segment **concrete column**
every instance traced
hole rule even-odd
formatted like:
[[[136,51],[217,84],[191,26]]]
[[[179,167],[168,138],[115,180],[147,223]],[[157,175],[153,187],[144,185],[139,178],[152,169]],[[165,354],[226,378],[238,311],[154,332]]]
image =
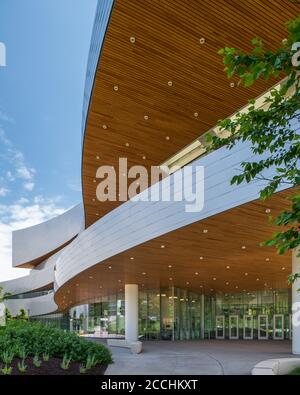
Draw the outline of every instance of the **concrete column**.
[[[125,287],[125,340],[132,342],[138,341],[138,285],[134,284],[126,284]]]
[[[293,316],[292,329],[293,333],[292,348],[293,354],[300,355],[300,292],[297,291],[300,289],[300,279],[297,279],[294,283],[292,287],[292,312]],[[300,273],[300,257],[296,256],[300,253],[300,248],[293,250],[292,257],[292,270],[293,274]]]

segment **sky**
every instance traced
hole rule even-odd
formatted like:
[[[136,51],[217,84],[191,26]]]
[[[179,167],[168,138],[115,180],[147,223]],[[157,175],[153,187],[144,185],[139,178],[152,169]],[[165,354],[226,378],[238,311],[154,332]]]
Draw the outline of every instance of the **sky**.
[[[57,216],[81,201],[81,122],[83,94],[87,61],[95,10],[97,0],[0,0],[0,41],[6,46],[6,67],[0,67],[0,281],[16,278],[28,273],[25,269],[12,269],[11,264],[11,231],[31,226]]]

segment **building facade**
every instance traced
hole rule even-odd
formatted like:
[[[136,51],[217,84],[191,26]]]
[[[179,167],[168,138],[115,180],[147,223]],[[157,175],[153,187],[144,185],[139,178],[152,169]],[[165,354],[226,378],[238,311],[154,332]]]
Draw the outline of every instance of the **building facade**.
[[[14,316],[22,307],[27,310],[31,318],[55,323],[65,329],[105,338],[124,338],[129,342],[138,340],[249,339],[292,340],[294,353],[300,353],[300,330],[296,321],[299,283],[290,288],[287,282],[287,275],[300,269],[298,254],[280,256],[273,250],[259,245],[277,229],[268,220],[269,214],[274,215],[286,207],[293,190],[282,186],[273,198],[264,202],[259,200],[259,192],[267,182],[260,180],[235,186],[229,184],[243,161],[260,159],[264,156],[255,156],[247,142],[238,144],[230,151],[225,148],[207,153],[205,135],[209,132],[218,134],[217,120],[231,116],[241,108],[247,109],[248,100],[256,97],[263,107],[263,99],[275,81],[266,82],[247,89],[226,79],[218,50],[225,46],[234,46],[247,51],[252,37],[263,37],[271,47],[279,44],[285,36],[284,23],[299,13],[299,6],[286,0],[279,5],[271,1],[266,11],[264,4],[239,3],[239,7],[226,1],[104,0],[97,7],[88,62],[83,108],[82,180],[83,202],[61,216],[39,225],[13,233],[13,266],[32,268],[29,276],[3,283],[4,289],[14,295],[5,303]],[[112,167],[117,173],[116,199],[106,201],[98,196],[103,177],[103,165],[107,174]],[[169,175],[162,180],[142,186],[136,166],[142,166],[150,175],[152,167],[169,168]],[[178,195],[186,185],[178,184],[178,175],[183,173],[189,168],[188,192],[178,199]],[[136,176],[132,197],[123,199],[121,185],[128,184]],[[164,196],[168,193],[169,199],[147,199],[158,191]],[[201,195],[202,199],[196,209],[190,205]],[[126,159],[126,171],[120,171],[121,159]],[[270,26],[265,13],[274,17]],[[271,177],[275,169],[270,169],[265,178]],[[293,128],[300,128],[295,120]]]

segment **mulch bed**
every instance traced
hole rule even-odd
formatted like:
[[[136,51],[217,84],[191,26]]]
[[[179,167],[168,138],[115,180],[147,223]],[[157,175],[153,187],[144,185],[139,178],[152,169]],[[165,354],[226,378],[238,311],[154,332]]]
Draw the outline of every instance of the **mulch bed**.
[[[68,370],[62,370],[61,365],[62,359],[49,357],[49,361],[45,362],[41,357],[41,365],[38,369],[33,363],[33,357],[28,357],[25,361],[27,368],[25,373],[20,373],[18,369],[18,363],[21,359],[15,358],[9,366],[13,367],[12,375],[60,375],[98,375],[104,375],[108,365],[97,365],[89,370],[84,374],[80,374],[79,368],[83,364],[76,362],[71,362]],[[5,365],[0,363],[0,367],[3,368]],[[0,375],[3,375],[1,371],[0,370]]]

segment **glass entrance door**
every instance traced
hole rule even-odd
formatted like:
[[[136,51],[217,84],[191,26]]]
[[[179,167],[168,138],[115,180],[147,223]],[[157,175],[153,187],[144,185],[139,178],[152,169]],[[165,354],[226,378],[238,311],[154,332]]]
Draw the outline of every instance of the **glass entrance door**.
[[[276,340],[283,340],[284,338],[284,315],[280,314],[276,314],[273,318],[273,339]]]
[[[225,317],[224,315],[220,316],[216,316],[216,339],[224,339],[225,337]]]
[[[245,315],[244,318],[243,338],[243,339],[248,340],[252,340],[253,338],[253,316],[247,315]]]
[[[233,316],[229,316],[229,339],[234,340],[240,339],[239,338],[239,316],[237,315],[231,315]]]
[[[268,338],[268,316],[266,315],[259,315],[258,318],[258,339],[261,340],[267,340]]]

